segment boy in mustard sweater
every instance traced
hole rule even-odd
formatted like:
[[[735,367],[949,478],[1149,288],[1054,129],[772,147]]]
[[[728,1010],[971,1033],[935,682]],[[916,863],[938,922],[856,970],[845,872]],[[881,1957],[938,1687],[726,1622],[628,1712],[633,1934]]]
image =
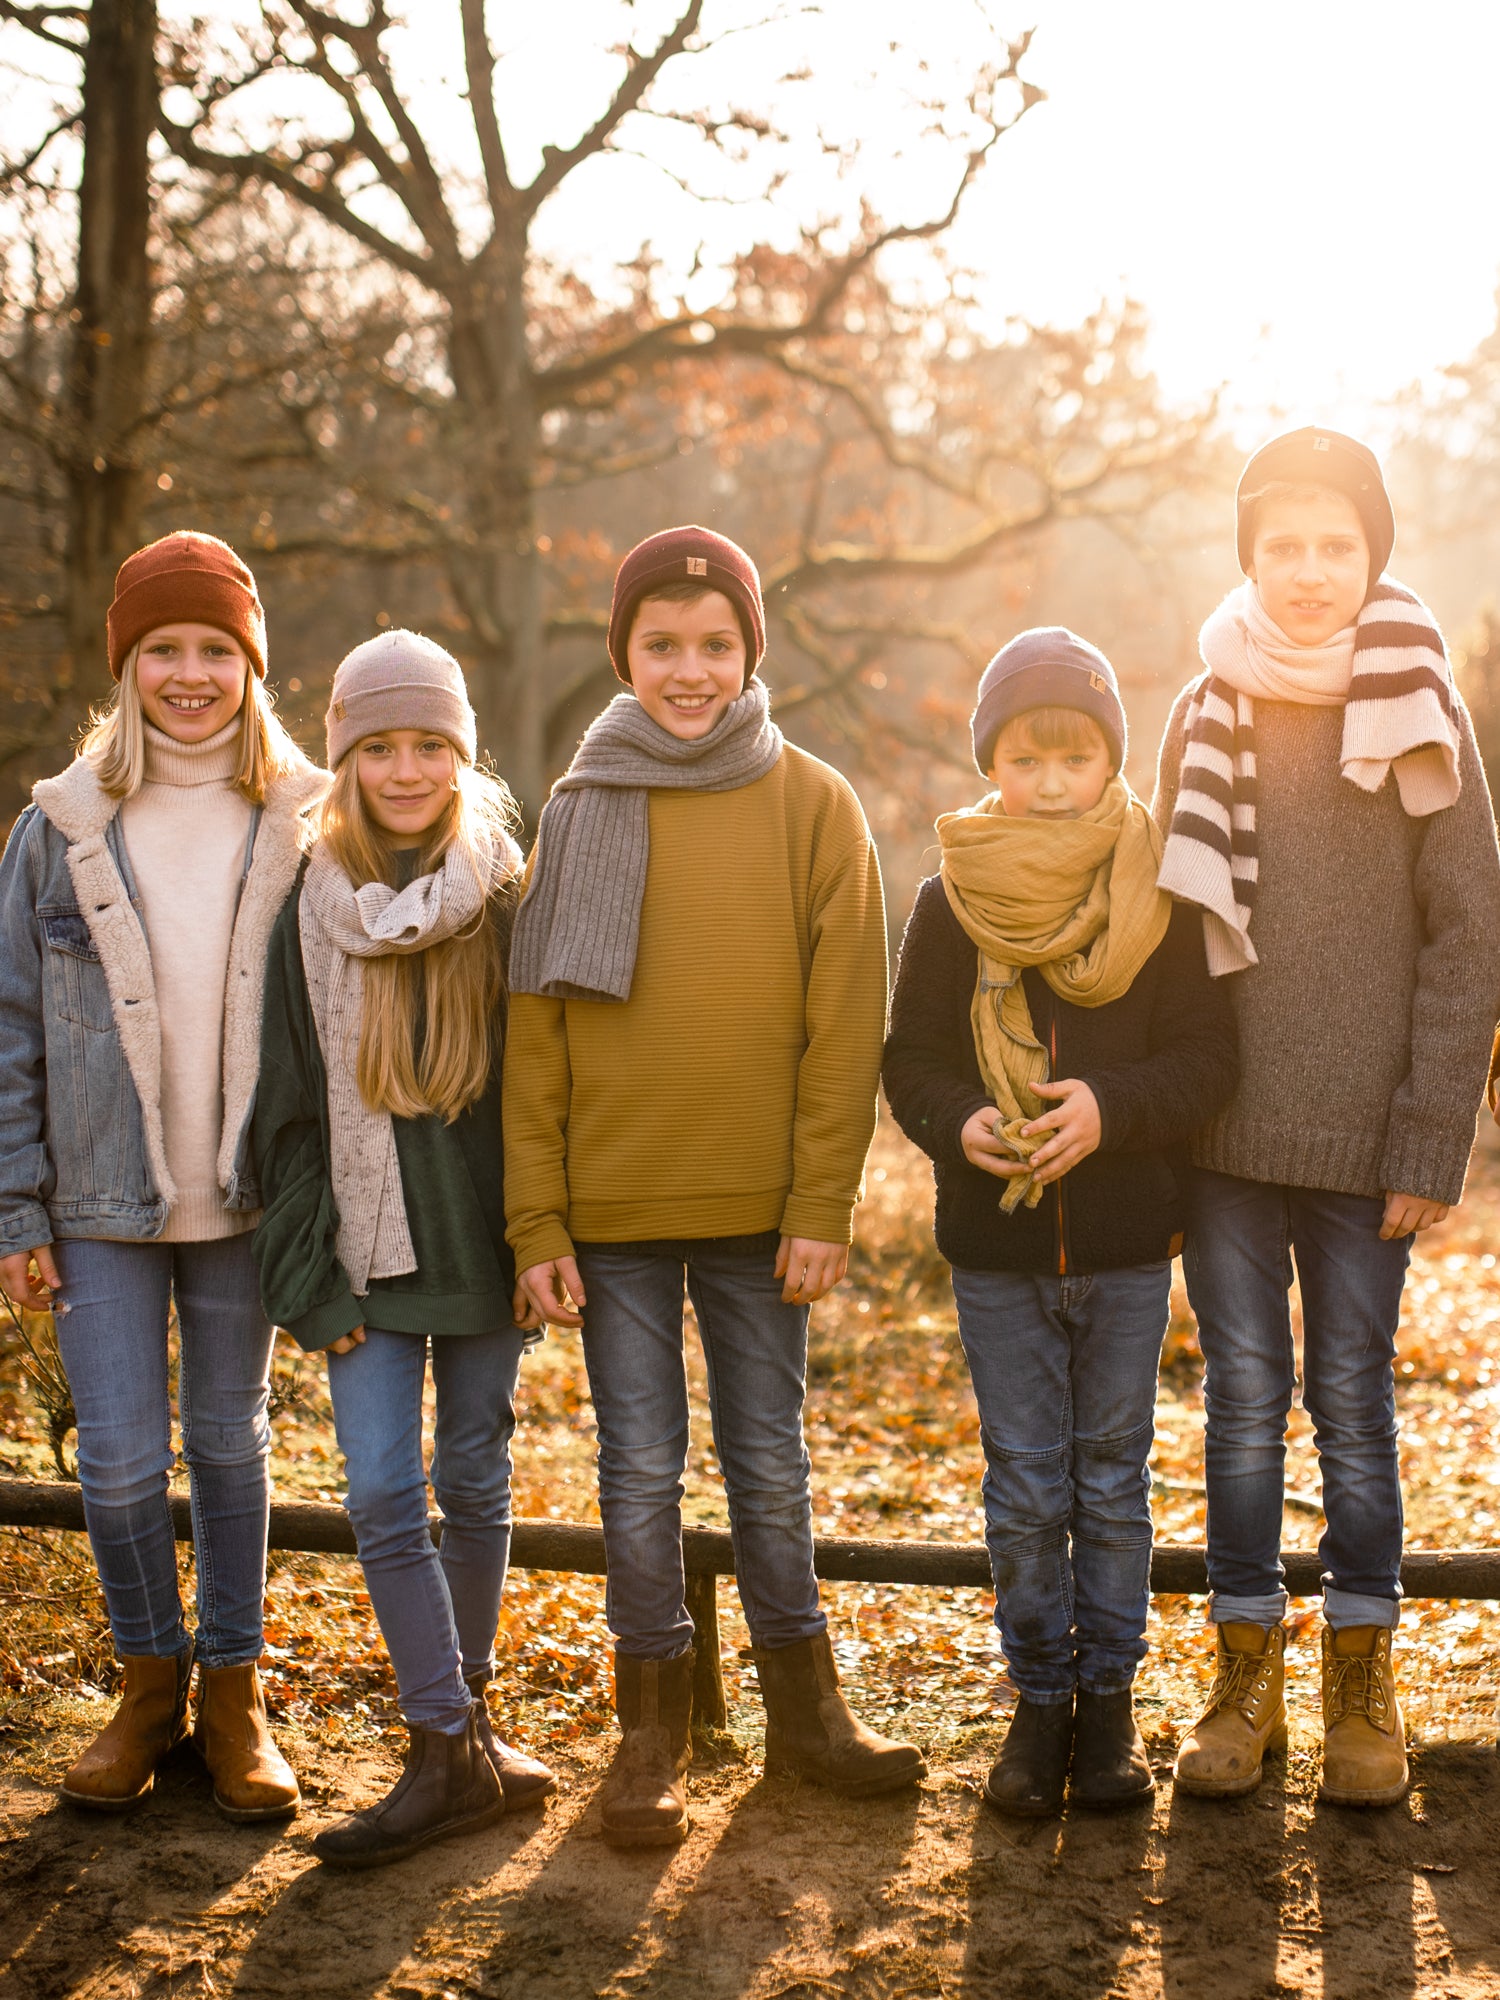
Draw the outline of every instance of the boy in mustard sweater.
[[[876,854],[857,798],[839,774],[782,739],[758,673],[766,644],[759,574],[742,548],[698,526],[653,535],[628,555],[616,578],[609,631],[610,660],[628,687],[593,724],[545,810],[515,933],[504,1095],[508,1230],[523,1292],[548,1322],[581,1328],[595,1411],[621,1746],[604,1785],[603,1832],[613,1845],[666,1845],[685,1837],[693,1662],[679,1515],[690,1421],[683,1358],[684,1283],[705,1345],[716,1454],[724,1471],[739,1583],[768,1713],[766,1764],[858,1796],[888,1791],[926,1774],[920,1750],[875,1736],[843,1702],[813,1570],[809,1462],[803,1434],[808,1308],[842,1279],[874,1114],[886,1001],[885,919]]]

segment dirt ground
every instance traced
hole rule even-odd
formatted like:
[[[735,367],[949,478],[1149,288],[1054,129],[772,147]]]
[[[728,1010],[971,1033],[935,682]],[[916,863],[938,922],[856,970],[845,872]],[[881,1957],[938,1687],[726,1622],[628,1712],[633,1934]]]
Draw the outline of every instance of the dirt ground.
[[[1211,1995],[1220,2000],[1293,1993],[1342,2000],[1464,2000],[1500,1992],[1500,1757],[1481,1739],[1417,1751],[1413,1792],[1404,1807],[1369,1815],[1316,1805],[1311,1738],[1300,1734],[1257,1797],[1225,1806],[1175,1798],[1164,1783],[1152,1814],[1078,1815],[1030,1827],[998,1819],[977,1795],[998,1731],[964,1730],[934,1749],[932,1776],[918,1792],[858,1806],[759,1775],[753,1760],[693,1773],[693,1833],[681,1850],[619,1854],[600,1841],[594,1799],[604,1746],[563,1762],[565,1792],[549,1807],[374,1875],[336,1876],[315,1863],[308,1840],[345,1799],[375,1796],[396,1768],[384,1743],[353,1759],[282,1731],[308,1791],[305,1812],[289,1830],[231,1828],[217,1817],[197,1758],[184,1749],[165,1768],[155,1796],[128,1820],[83,1815],[54,1802],[55,1779],[98,1720],[97,1708],[57,1694],[12,1708],[6,1727],[0,1857],[0,1991],[19,2000],[201,1994],[440,2000],[659,1995],[665,2000],[783,2000],[783,1996],[1025,1995],[1027,2000]]]
[[[316,1828],[389,1784],[401,1750],[388,1664],[353,1564],[298,1555],[273,1558],[263,1670],[277,1734],[302,1776],[307,1805],[291,1828],[235,1829],[218,1818],[196,1757],[179,1751],[141,1812],[119,1821],[58,1806],[56,1780],[111,1707],[114,1667],[96,1579],[82,1537],[0,1530],[0,2000],[149,2000],[229,1995],[401,2000],[660,1995],[666,2000],[818,2000],[818,1996],[1019,1996],[1019,2000],[1250,2000],[1279,1993],[1335,2000],[1500,2000],[1500,1753],[1495,1749],[1500,1610],[1484,1604],[1408,1603],[1396,1639],[1413,1752],[1415,1787],[1402,1807],[1366,1815],[1316,1804],[1317,1606],[1294,1605],[1288,1661],[1293,1751],[1253,1800],[1218,1806],[1158,1793],[1155,1810],[1021,1826],[997,1818],[979,1796],[1013,1699],[983,1593],[831,1584],[824,1593],[850,1697],[872,1722],[925,1743],[933,1775],[909,1796],[857,1805],[759,1777],[757,1692],[732,1584],[718,1591],[732,1725],[747,1756],[692,1773],[693,1834],[680,1851],[621,1854],[602,1845],[593,1798],[611,1742],[601,1580],[523,1571],[511,1580],[499,1638],[498,1722],[558,1767],[564,1791],[549,1809],[371,1876],[333,1876],[308,1851]],[[944,1273],[930,1246],[926,1165],[883,1127],[852,1281],[815,1318],[809,1414],[819,1530],[971,1540],[979,1535],[977,1429]],[[1487,1133],[1463,1208],[1417,1249],[1398,1356],[1410,1544],[1494,1546],[1500,1519],[1500,1142]],[[578,1343],[551,1339],[527,1364],[516,1473],[519,1514],[595,1519],[592,1424]],[[1201,1379],[1190,1318],[1179,1295],[1158,1404],[1155,1511],[1159,1541],[1203,1539]],[[1212,1673],[1202,1600],[1155,1599],[1138,1701],[1162,1772]],[[340,1472],[319,1368],[278,1355],[274,1479],[282,1494],[336,1500]],[[40,1405],[0,1325],[0,1470],[52,1477]],[[1311,1548],[1322,1526],[1308,1424],[1300,1409],[1292,1421],[1286,1543]],[[696,1357],[689,1518],[724,1519]]]

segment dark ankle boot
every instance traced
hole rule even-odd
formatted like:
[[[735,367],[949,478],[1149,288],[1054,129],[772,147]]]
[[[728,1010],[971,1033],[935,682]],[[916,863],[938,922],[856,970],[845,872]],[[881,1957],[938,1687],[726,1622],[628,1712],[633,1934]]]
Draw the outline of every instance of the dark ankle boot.
[[[1073,1747],[1074,1720],[1072,1699],[1053,1704],[1034,1703],[1020,1696],[1000,1755],[990,1772],[985,1785],[985,1797],[997,1810],[1016,1817],[1046,1817],[1060,1814],[1064,1806],[1069,1765]]]
[[[124,1692],[114,1715],[63,1777],[61,1795],[71,1803],[94,1810],[116,1812],[130,1808],[151,1794],[156,1766],[185,1734],[188,1694],[194,1655],[191,1646],[177,1657],[135,1656],[122,1658]]]
[[[482,1828],[500,1818],[506,1808],[501,1786],[481,1743],[473,1711],[464,1730],[453,1736],[409,1725],[410,1743],[402,1775],[387,1797],[318,1834],[311,1845],[321,1861],[337,1867],[369,1868],[400,1860],[433,1842]]]
[[[615,1651],[615,1705],[622,1738],[602,1787],[602,1834],[607,1843],[617,1846],[652,1846],[676,1844],[685,1838],[690,1826],[686,1803],[685,1773],[690,1762],[694,1653],[692,1648],[668,1660],[639,1660]]]
[[[1069,1802],[1091,1808],[1114,1808],[1150,1800],[1156,1784],[1134,1716],[1131,1690],[1098,1694],[1082,1688],[1078,1689],[1074,1725],[1072,1766],[1068,1789]]]
[[[914,1784],[927,1775],[926,1761],[917,1745],[884,1738],[856,1718],[842,1694],[827,1631],[784,1648],[756,1649],[754,1655],[767,1714],[765,1769],[767,1775],[797,1775],[848,1796],[872,1796]]]
[[[551,1769],[540,1761],[526,1756],[495,1735],[487,1707],[486,1689],[490,1676],[482,1672],[466,1677],[465,1682],[475,1703],[475,1721],[480,1740],[490,1763],[501,1783],[507,1812],[520,1810],[542,1803],[557,1791],[557,1780]]]

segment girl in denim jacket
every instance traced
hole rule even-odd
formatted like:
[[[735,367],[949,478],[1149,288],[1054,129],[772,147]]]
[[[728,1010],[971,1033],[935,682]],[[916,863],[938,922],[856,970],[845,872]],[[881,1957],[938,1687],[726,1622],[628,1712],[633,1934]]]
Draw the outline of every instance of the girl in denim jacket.
[[[86,1521],[123,1670],[124,1697],[111,1720],[64,1777],[63,1796],[81,1807],[122,1811],[150,1793],[156,1764],[184,1733],[192,1660],[201,1666],[194,1740],[213,1775],[216,1804],[234,1821],[289,1817],[299,1806],[297,1781],[270,1738],[258,1679],[269,1499],[267,1402],[272,1331],[261,1309],[249,1240],[261,1199],[247,1151],[268,936],[298,870],[303,812],[327,784],[277,722],[265,691],[265,622],[252,572],[214,537],[180,531],[136,552],[120,569],[108,618],[108,656],[118,690],[66,772],[38,784],[0,860],[0,1286],[24,1308],[53,1311],[75,1408]],[[189,1637],[180,1603],[168,1484],[172,1462],[167,1313],[175,1296],[179,1328],[179,1405],[197,1554],[196,1636]]]

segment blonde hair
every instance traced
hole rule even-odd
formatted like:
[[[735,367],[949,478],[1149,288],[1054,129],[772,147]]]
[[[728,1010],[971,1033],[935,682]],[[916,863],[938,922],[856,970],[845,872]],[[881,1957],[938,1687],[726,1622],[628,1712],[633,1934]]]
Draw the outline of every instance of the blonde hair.
[[[1114,760],[1105,733],[1096,719],[1084,711],[1059,704],[1031,709],[1010,717],[997,734],[991,756],[991,763],[1002,747],[1015,748],[1023,740],[1037,751],[1082,752],[1104,747]]]
[[[146,723],[137,680],[138,643],[125,654],[115,695],[91,711],[89,725],[79,744],[79,753],[92,763],[102,787],[109,795],[123,801],[136,795],[145,779]],[[275,713],[273,696],[247,661],[245,695],[239,713],[241,725],[239,762],[232,783],[252,805],[262,806],[272,782],[306,766],[306,758]]]
[[[409,1119],[436,1112],[448,1125],[484,1094],[498,1054],[500,1009],[506,988],[489,898],[474,927],[409,954],[386,954],[364,960],[362,1017],[356,1071],[360,1094],[370,1109]],[[437,822],[423,835],[418,870],[431,873],[451,849],[467,855],[478,869],[482,852],[507,840],[519,814],[502,780],[466,762],[455,748],[453,795]],[[337,865],[356,888],[377,880],[396,888],[397,850],[369,814],[358,782],[357,745],[338,764],[331,787],[315,813],[315,831]]]

